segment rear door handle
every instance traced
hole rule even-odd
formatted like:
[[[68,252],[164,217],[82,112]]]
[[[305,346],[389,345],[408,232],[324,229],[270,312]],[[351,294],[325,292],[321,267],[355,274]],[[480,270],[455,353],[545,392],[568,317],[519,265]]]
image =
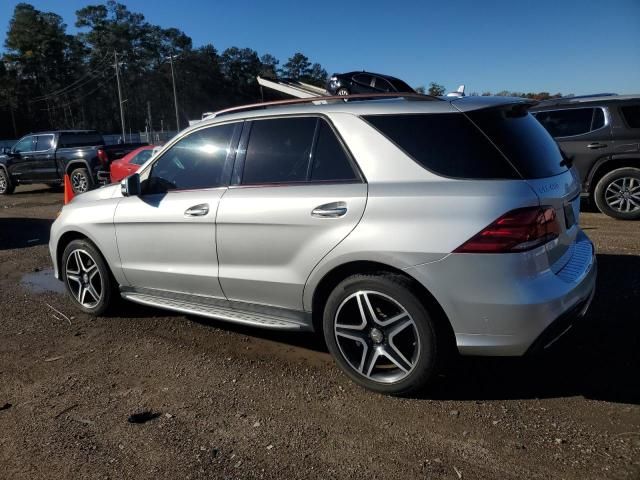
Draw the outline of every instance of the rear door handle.
[[[324,218],[336,218],[344,216],[348,210],[345,202],[333,202],[319,206],[312,210],[311,215],[315,217]]]
[[[607,147],[607,144],[599,143],[600,142],[595,142],[587,145],[587,148],[592,149],[598,149]]]
[[[196,205],[189,208],[185,211],[185,216],[203,216],[208,214],[209,210],[209,205],[207,204],[198,204],[200,205]]]

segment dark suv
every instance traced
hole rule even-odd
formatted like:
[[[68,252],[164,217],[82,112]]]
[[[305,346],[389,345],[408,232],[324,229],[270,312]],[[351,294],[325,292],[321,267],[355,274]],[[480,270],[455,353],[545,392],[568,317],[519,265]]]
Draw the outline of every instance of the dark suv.
[[[550,100],[542,102],[532,108],[531,112],[557,141],[568,159],[576,166],[582,182],[582,195],[594,201],[600,211],[614,218],[630,220],[640,218],[640,96],[606,94],[597,96],[571,97]]]
[[[391,76],[362,71],[339,74],[334,73],[329,79],[327,86],[327,90],[332,95],[337,95],[341,96],[353,94],[382,93],[397,92],[416,93],[406,82]]]

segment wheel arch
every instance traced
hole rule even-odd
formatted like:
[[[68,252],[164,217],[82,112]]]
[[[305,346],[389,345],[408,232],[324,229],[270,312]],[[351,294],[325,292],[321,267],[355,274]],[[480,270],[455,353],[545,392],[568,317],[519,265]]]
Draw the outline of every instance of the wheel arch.
[[[58,279],[62,281],[62,257],[65,249],[73,240],[86,240],[91,243],[102,257],[103,260],[113,279],[117,280],[114,274],[111,266],[99,244],[91,236],[84,232],[77,230],[70,230],[61,234],[56,244],[56,265],[58,265]]]
[[[92,179],[92,172],[91,168],[89,164],[86,160],[82,159],[73,159],[68,162],[65,167],[65,174],[69,174],[75,169],[80,167],[85,168],[88,170],[91,181]]]
[[[390,273],[400,275],[410,280],[413,290],[420,302],[424,305],[439,329],[445,335],[445,340],[450,347],[455,347],[455,335],[451,324],[443,308],[428,289],[416,279],[405,271],[385,263],[368,260],[354,260],[336,266],[324,274],[313,290],[311,303],[313,328],[317,332],[322,332],[322,319],[327,298],[335,286],[351,275],[363,274]]]
[[[624,154],[598,160],[592,168],[588,177],[588,192],[590,197],[593,197],[597,184],[605,175],[614,170],[627,167],[640,168],[640,154]]]

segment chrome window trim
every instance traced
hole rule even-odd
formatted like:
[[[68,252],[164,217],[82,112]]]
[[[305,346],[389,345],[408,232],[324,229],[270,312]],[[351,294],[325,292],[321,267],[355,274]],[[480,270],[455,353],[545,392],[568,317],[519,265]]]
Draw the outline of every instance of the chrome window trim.
[[[598,108],[602,110],[604,115],[604,125],[600,128],[579,134],[567,136],[552,137],[558,139],[569,139],[578,137],[600,131],[610,126],[611,122],[611,116],[609,111],[607,107],[599,106],[588,106],[580,105],[582,106],[571,108],[557,108],[541,110],[534,111],[530,113],[534,114],[559,111],[564,111],[578,109],[586,109],[584,108],[594,109]]]

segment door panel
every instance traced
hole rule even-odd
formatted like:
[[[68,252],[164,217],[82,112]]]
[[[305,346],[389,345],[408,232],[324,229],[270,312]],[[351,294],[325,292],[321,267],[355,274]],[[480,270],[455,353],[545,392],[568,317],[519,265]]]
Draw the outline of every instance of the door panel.
[[[131,286],[152,288],[170,291],[223,298],[218,279],[218,264],[216,250],[215,216],[219,201],[227,187],[204,190],[171,192],[144,196],[123,198],[118,205],[114,217],[117,240],[123,271]],[[208,204],[208,212],[191,216],[186,213],[190,208]]]
[[[220,283],[228,299],[302,310],[302,292],[308,276],[316,264],[333,248],[348,235],[358,223],[364,211],[366,201],[367,185],[362,183],[323,185],[314,184],[281,186],[231,187],[221,200],[217,218],[218,249],[220,265]],[[320,207],[321,212],[311,213]]]

